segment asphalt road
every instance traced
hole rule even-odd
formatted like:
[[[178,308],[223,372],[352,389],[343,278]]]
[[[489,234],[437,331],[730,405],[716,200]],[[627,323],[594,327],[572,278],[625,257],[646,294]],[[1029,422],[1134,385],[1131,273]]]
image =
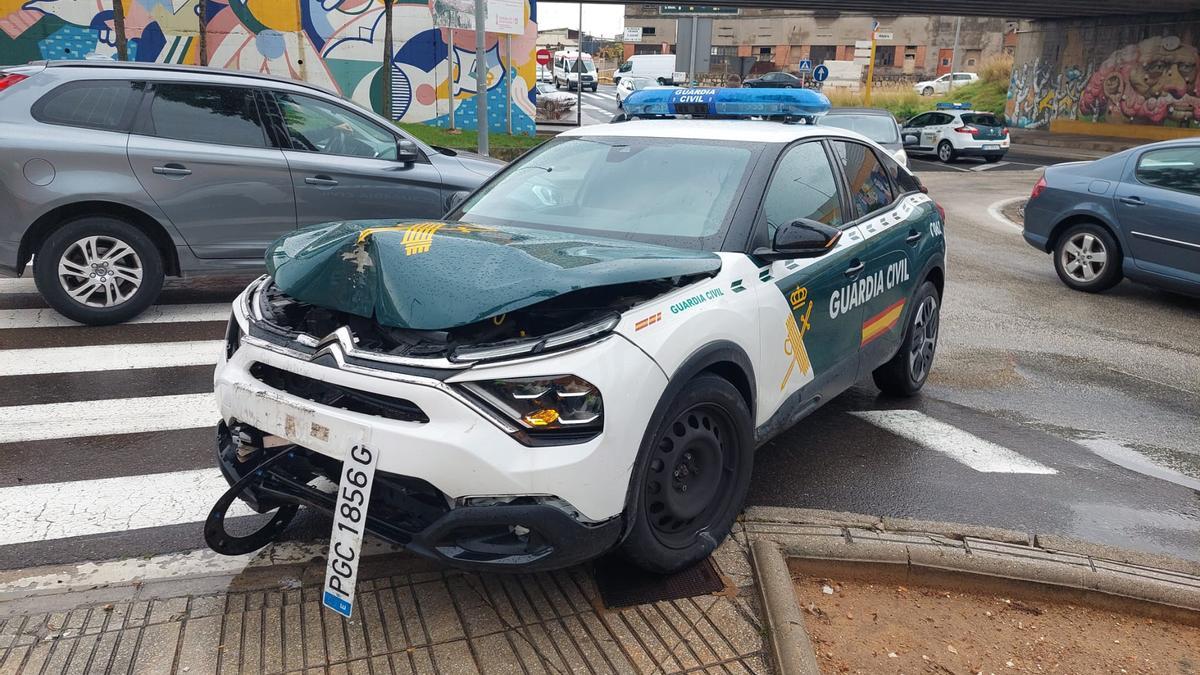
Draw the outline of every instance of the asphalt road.
[[[1082,537],[1104,543],[1195,558],[1200,556],[1200,446],[1197,319],[1200,302],[1127,283],[1099,297],[1075,293],[1060,285],[1046,256],[1025,245],[1015,227],[995,219],[988,204],[1027,195],[1036,172],[976,173],[929,173],[924,180],[948,212],[949,274],[939,357],[927,392],[907,400],[881,399],[866,381],[759,451],[749,502],[974,523]],[[64,325],[25,281],[0,280],[0,513],[0,570],[79,561],[131,558],[203,548],[200,522],[226,485],[214,469],[211,378],[231,299],[246,283],[245,277],[173,283],[139,323],[100,328]],[[306,514],[287,530],[292,540],[322,541],[329,535],[325,518]]]

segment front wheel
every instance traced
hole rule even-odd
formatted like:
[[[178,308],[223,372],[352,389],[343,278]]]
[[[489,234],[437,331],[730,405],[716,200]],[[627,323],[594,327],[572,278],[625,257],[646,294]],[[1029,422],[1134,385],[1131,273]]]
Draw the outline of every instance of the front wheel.
[[[940,322],[940,297],[935,286],[931,282],[925,281],[914,298],[901,347],[893,358],[873,372],[873,379],[883,393],[894,396],[910,396],[916,394],[924,385],[929,375],[936,353]]]
[[[934,89],[931,87],[925,87],[922,91],[922,95],[925,96],[932,96],[934,93]]]
[[[107,217],[86,217],[68,223],[49,235],[39,247],[34,260],[34,275],[37,288],[52,307],[66,317],[83,324],[108,325],[126,321],[138,315],[155,301],[165,279],[160,251],[142,230],[125,221]]]
[[[730,382],[716,375],[702,374],[687,384],[663,416],[652,421],[634,470],[627,510],[630,520],[628,533],[619,552],[637,566],[656,573],[671,573],[692,566],[710,555],[728,535],[748,490],[752,467],[753,421],[745,400]]]

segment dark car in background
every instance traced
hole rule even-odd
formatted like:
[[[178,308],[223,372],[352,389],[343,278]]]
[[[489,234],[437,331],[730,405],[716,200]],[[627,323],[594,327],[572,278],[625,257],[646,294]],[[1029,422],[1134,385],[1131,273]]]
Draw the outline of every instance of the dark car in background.
[[[1053,255],[1053,263],[1060,279],[1070,288],[1087,292],[1102,292],[1125,278],[1200,297],[1200,140],[1188,139],[1143,145],[1095,161],[1067,163],[1048,167],[1034,188],[1024,215],[1024,239],[1033,246]]]
[[[800,77],[784,71],[778,71],[765,74],[759,77],[748,79],[744,81],[742,86],[754,88],[804,88],[804,82]]]
[[[445,213],[457,192],[474,189],[503,165],[495,160],[432,148],[405,134],[389,121],[323,89],[300,82],[227,70],[104,61],[63,61],[0,69],[0,202],[6,210],[0,225],[0,275],[26,273],[31,259],[37,288],[53,308],[75,321],[92,324],[120,323],[137,315],[154,302],[166,276],[261,268],[267,244],[304,225],[354,218],[436,218]]]
[[[901,137],[900,126],[890,111],[882,109],[860,108],[831,108],[827,114],[820,118],[819,124],[841,128],[859,133],[885,148],[899,164],[908,166],[908,160]]]

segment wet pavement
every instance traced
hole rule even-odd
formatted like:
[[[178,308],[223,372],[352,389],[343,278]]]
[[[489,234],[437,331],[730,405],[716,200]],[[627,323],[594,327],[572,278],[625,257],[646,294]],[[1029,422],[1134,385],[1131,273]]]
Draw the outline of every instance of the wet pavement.
[[[939,357],[926,393],[911,400],[882,399],[866,381],[759,451],[750,498],[751,504],[807,507],[979,524],[1079,537],[1105,544],[1200,559],[1200,379],[1200,302],[1127,282],[1098,297],[1069,291],[1057,280],[1048,256],[1025,245],[1017,228],[992,216],[987,205],[1027,195],[1037,172],[982,174],[948,172],[923,175],[932,195],[948,210],[949,276]],[[20,509],[37,502],[42,531],[0,531],[0,569],[145,556],[203,548],[200,521],[224,484],[214,468],[213,428],[188,422],[204,412],[224,325],[223,311],[189,314],[206,320],[104,327],[29,327],[22,313],[46,306],[27,283],[0,282],[0,351],[66,348],[67,352],[29,352],[24,375],[0,375],[0,428],[33,435],[0,437],[0,501]],[[173,283],[162,299],[169,307],[231,301],[247,277]],[[329,521],[311,514],[297,519],[287,532],[292,540],[320,541],[328,537]],[[53,355],[69,352],[89,372],[52,372]],[[95,428],[84,432],[60,432],[81,409],[94,416]],[[163,507],[163,485],[189,484],[188,499]],[[905,421],[927,420],[924,428],[946,429],[943,439],[904,431]],[[166,350],[154,367],[130,367],[148,351],[147,344]],[[9,419],[36,420],[26,430],[3,426]],[[149,417],[168,421],[152,429],[136,426]]]

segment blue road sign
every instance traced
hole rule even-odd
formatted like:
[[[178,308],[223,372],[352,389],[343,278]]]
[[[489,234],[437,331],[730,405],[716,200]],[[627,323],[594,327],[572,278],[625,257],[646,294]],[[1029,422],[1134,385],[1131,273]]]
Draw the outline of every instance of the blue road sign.
[[[798,71],[812,71],[812,61],[808,59],[804,59],[799,62]]]
[[[816,67],[813,71],[813,76],[814,80],[821,82],[825,81],[829,75],[829,68],[823,64]]]

